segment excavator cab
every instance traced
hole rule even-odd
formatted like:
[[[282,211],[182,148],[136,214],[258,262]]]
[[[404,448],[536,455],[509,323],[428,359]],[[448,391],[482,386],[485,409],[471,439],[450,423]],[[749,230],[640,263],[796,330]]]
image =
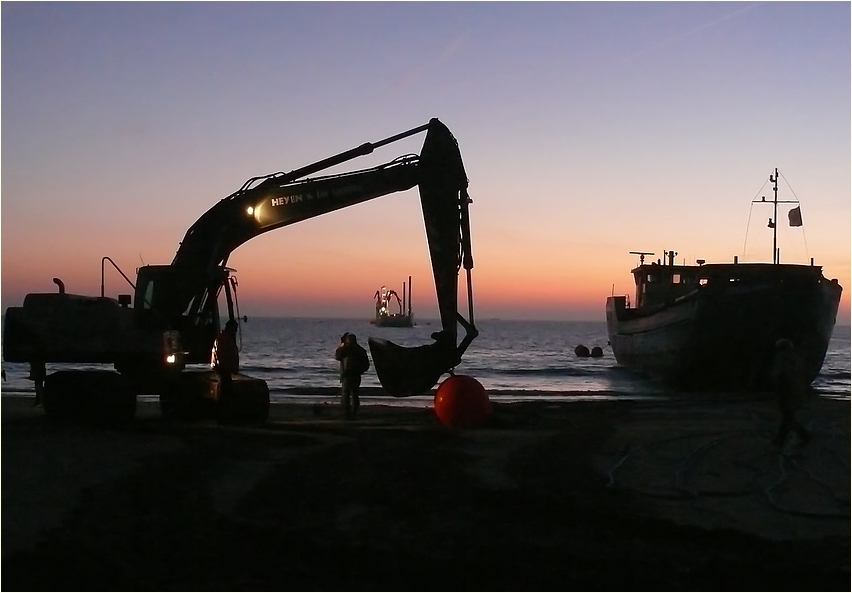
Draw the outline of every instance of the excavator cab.
[[[188,266],[147,265],[138,270],[134,310],[136,327],[142,329],[170,329],[179,332],[181,363],[209,363],[214,339],[223,324],[220,320],[219,295],[225,294],[229,318],[234,318],[234,291],[235,279],[232,275],[233,270],[223,266],[214,267],[212,271],[199,270]]]

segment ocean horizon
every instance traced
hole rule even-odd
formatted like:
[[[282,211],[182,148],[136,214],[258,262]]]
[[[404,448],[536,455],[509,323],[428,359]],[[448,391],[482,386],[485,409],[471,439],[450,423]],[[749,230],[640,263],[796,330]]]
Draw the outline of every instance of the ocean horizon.
[[[481,383],[494,401],[644,399],[666,397],[670,390],[618,365],[608,344],[606,321],[549,321],[488,318],[476,322],[480,335],[471,343],[455,373],[473,376]],[[403,346],[415,346],[432,343],[431,333],[441,328],[438,320],[415,318],[415,328],[376,327],[368,318],[322,317],[256,317],[242,323],[239,340],[241,348],[241,372],[268,382],[272,403],[335,401],[339,390],[337,366],[333,353],[343,332],[355,333],[366,349],[368,337],[384,338]],[[836,325],[821,372],[812,385],[820,396],[850,400],[850,327]],[[432,402],[431,394],[402,398],[384,395],[373,367],[362,378],[363,403],[381,402],[388,405],[427,406]],[[2,362],[7,379],[0,388],[2,396],[29,396],[34,394],[27,364]],[[581,344],[590,348],[600,346],[604,355],[597,358],[575,356],[574,349]],[[111,365],[47,364],[49,373],[62,368],[111,368]],[[156,396],[142,395],[139,400],[157,400]]]

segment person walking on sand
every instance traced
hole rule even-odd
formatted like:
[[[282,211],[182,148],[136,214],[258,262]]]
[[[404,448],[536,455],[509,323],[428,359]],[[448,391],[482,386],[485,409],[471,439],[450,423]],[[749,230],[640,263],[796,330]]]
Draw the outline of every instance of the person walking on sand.
[[[341,386],[342,390],[342,403],[346,419],[354,419],[357,415],[359,404],[359,391],[361,380],[361,375],[368,370],[370,365],[366,350],[357,342],[356,335],[348,332],[341,336],[341,342],[335,352],[335,359],[339,361]]]
[[[771,377],[781,415],[781,419],[777,435],[773,440],[774,444],[780,447],[784,446],[787,435],[791,429],[798,435],[801,444],[806,444],[811,438],[811,433],[800,424],[796,417],[796,410],[802,402],[808,390],[803,361],[795,351],[793,343],[788,339],[780,339],[775,344],[776,352],[771,373]]]

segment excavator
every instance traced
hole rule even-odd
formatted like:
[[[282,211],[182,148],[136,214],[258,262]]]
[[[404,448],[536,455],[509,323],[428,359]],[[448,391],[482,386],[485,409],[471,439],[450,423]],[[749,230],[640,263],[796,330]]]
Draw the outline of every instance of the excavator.
[[[163,414],[185,420],[212,412],[222,423],[264,423],[268,417],[269,391],[265,381],[236,373],[225,397],[211,363],[218,333],[227,320],[240,321],[235,271],[227,266],[232,251],[260,234],[389,194],[418,186],[442,327],[432,335],[434,343],[405,348],[390,341],[370,338],[368,342],[380,384],[389,395],[402,397],[424,393],[433,387],[444,373],[451,373],[478,332],[473,320],[472,267],[468,183],[456,139],[441,121],[432,118],[428,123],[373,143],[368,143],[286,173],[280,172],[249,179],[235,192],[216,203],[188,229],[171,264],[140,266],[134,283],[108,256],[101,259],[101,295],[97,297],[68,294],[62,281],[54,277],[59,292],[27,294],[21,307],[8,307],[4,323],[3,352],[5,361],[29,363],[47,416],[62,417],[81,414],[113,422],[133,420],[138,394],[158,394]],[[332,175],[312,176],[319,172],[371,153],[376,149],[426,131],[421,153],[404,155],[379,166]],[[104,263],[111,263],[133,290],[133,294],[120,294],[117,299],[104,296]],[[458,281],[461,268],[466,270],[468,319],[458,311]],[[75,363],[75,368],[46,373],[46,363]],[[466,334],[459,341],[459,324]]]

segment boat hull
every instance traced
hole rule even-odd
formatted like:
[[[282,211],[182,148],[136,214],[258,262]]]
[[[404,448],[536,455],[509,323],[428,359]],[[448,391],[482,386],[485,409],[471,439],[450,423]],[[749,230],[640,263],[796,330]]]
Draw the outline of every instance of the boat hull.
[[[374,324],[379,327],[413,327],[414,325],[412,316],[406,315],[377,315]]]
[[[777,339],[791,339],[805,363],[808,383],[812,382],[821,369],[834,325],[842,289],[836,281],[830,281],[803,266],[798,270],[778,265],[776,274],[765,274],[759,281],[719,283],[700,287],[670,303],[646,309],[626,307],[626,297],[608,297],[606,309],[607,325],[611,347],[618,363],[678,389],[701,390],[765,391],[771,389],[770,374]]]

